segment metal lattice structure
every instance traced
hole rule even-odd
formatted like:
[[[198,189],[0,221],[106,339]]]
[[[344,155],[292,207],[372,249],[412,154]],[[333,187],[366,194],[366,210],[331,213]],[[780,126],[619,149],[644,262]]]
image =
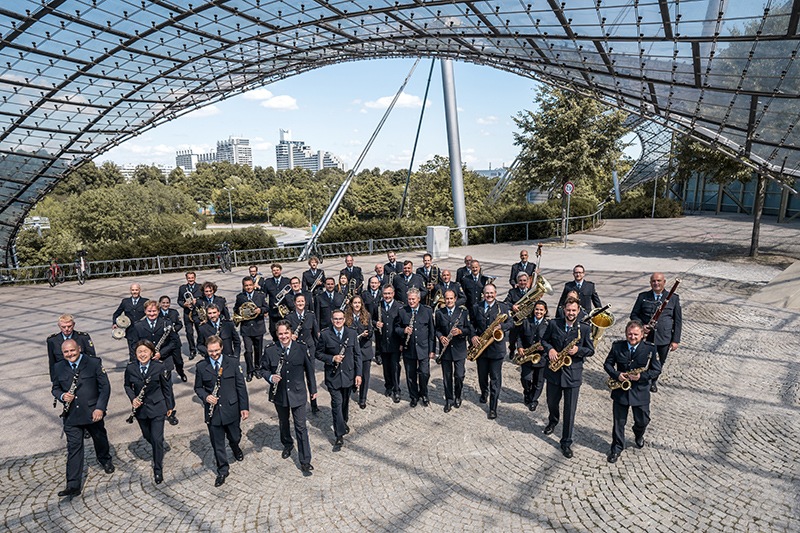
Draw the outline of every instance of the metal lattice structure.
[[[641,154],[629,171],[620,180],[620,191],[624,192],[632,189],[646,182],[658,179],[669,173],[673,135],[673,131],[659,124],[631,114],[624,124],[636,134],[641,144]]]
[[[671,127],[687,131],[773,174],[800,174],[797,125],[800,120],[798,65],[800,0],[752,2],[725,0],[548,0],[544,1],[382,0],[192,0],[17,0],[0,5],[0,89],[2,126],[0,130],[0,251],[5,259],[26,212],[72,168],[147,129],[232,95],[333,63],[385,57],[444,57],[486,65],[592,95]]]

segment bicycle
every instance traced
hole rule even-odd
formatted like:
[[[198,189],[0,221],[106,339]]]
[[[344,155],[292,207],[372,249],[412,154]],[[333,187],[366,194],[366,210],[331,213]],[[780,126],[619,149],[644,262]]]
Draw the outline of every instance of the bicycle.
[[[219,266],[220,271],[223,273],[232,271],[232,256],[230,247],[229,242],[225,241],[219,245],[219,250],[216,254],[216,258]]]
[[[80,285],[83,285],[87,279],[90,275],[89,269],[89,265],[85,258],[86,254],[86,250],[80,250],[77,252],[77,256],[75,260],[75,269],[77,280]]]
[[[51,259],[49,268],[47,274],[47,280],[50,286],[53,287],[58,283],[63,283],[65,278],[63,269],[60,266],[55,259]]]

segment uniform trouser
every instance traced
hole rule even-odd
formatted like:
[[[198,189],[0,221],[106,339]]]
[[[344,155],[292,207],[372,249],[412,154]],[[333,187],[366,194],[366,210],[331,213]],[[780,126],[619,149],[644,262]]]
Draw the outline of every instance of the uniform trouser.
[[[359,403],[366,403],[369,386],[371,369],[372,359],[368,359],[366,360],[362,360],[362,381],[359,390]]]
[[[135,362],[136,360],[135,353],[135,349],[134,347],[137,341],[130,339],[126,337],[126,339],[129,349],[129,362]],[[129,326],[132,327],[134,326]]]
[[[632,410],[634,419],[633,431],[636,438],[643,436],[650,419],[650,411],[649,404],[639,406],[627,406],[615,401],[613,404],[613,425],[611,453],[620,453],[624,450],[625,439],[624,434],[628,416],[629,407]]]
[[[195,332],[199,337],[199,332],[198,325],[191,319],[189,314],[184,313],[183,319],[185,334],[187,341],[190,354],[197,351],[196,347]]]
[[[503,359],[489,359],[484,356],[476,359],[479,385],[482,396],[488,389],[489,395],[489,411],[496,411],[500,393],[502,386],[502,371]]]
[[[666,345],[657,345],[656,348],[659,360],[662,365],[662,370],[668,355],[670,351],[670,345],[668,344]],[[657,383],[658,377],[651,380],[651,385]]]
[[[218,475],[228,476],[229,471],[229,465],[225,441],[226,436],[231,449],[234,452],[240,450],[241,430],[238,418],[235,422],[223,425],[216,425],[208,424],[208,430],[211,442],[212,448],[214,452]]]
[[[452,403],[455,398],[460,398],[462,394],[465,371],[465,359],[456,360],[456,361],[443,359],[441,362],[443,376],[445,400]]]
[[[510,357],[513,358],[516,354],[516,345],[519,338],[519,332],[518,327],[512,327],[508,335],[509,341],[508,345]]]
[[[136,418],[143,436],[147,442],[151,445],[153,457],[153,467],[154,473],[160,474],[162,471],[164,452],[164,416],[160,416],[152,419],[144,419]]]
[[[384,376],[384,386],[386,390],[399,393],[400,391],[400,352],[386,352],[382,354],[383,360],[382,365]]]
[[[299,460],[301,464],[310,464],[312,458],[307,428],[306,415],[306,405],[303,404],[297,407],[289,407],[275,404],[279,419],[280,439],[284,448],[289,448],[293,446],[293,442],[289,425],[289,416],[291,411],[298,451]]]
[[[564,400],[562,437],[560,441],[561,448],[564,449],[571,446],[573,442],[573,433],[575,416],[580,386],[576,387],[562,387],[558,384],[548,381],[546,394],[549,414],[548,421],[549,425],[554,425],[558,423],[559,419],[559,408],[562,396]]]
[[[410,398],[413,400],[428,396],[428,383],[430,376],[430,359],[426,356],[422,359],[403,358],[406,374],[406,380]]]
[[[524,403],[527,404],[537,402],[544,388],[544,367],[534,367],[532,363],[526,363],[521,366],[521,382],[524,393]]]
[[[334,432],[336,439],[342,437],[346,433],[347,427],[347,422],[349,418],[349,407],[350,391],[351,387],[345,387],[341,388],[328,388],[331,398],[331,404]]]
[[[263,335],[251,336],[242,335],[242,337],[244,348],[244,355],[246,366],[246,371],[248,375],[251,374],[260,368],[261,357],[263,350]]]
[[[179,375],[184,373],[184,361],[183,356],[181,352],[181,346],[171,355],[174,361],[174,366],[176,371]]]
[[[273,316],[271,313],[269,316],[269,332],[272,338],[274,343],[278,344],[278,340],[276,326],[278,322],[283,319],[279,316],[281,315]]]
[[[111,461],[110,447],[106,430],[104,426],[104,419],[97,422],[85,425],[63,425],[67,441],[67,463],[66,468],[67,488],[76,488],[80,490],[84,463],[84,431],[87,431],[92,438],[97,458],[101,464],[106,464]]]

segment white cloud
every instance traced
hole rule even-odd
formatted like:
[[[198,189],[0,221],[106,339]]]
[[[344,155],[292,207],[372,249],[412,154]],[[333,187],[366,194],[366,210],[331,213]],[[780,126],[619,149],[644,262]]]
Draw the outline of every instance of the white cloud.
[[[347,145],[348,144],[350,146],[360,146],[363,144],[362,141],[355,139],[348,141]]]
[[[422,98],[403,92],[399,97],[395,106],[397,108],[420,108],[422,105]],[[383,96],[374,101],[368,101],[364,103],[365,107],[372,109],[387,109],[394,98],[394,96]],[[429,101],[427,105],[430,105]]]
[[[265,151],[269,150],[275,146],[271,143],[269,142],[262,142],[258,143],[254,143],[252,146],[254,150],[260,150]]]
[[[186,114],[185,117],[190,118],[204,118],[217,115],[221,113],[221,110],[215,105],[209,105]]]
[[[175,156],[176,149],[174,146],[163,144],[152,145],[128,142],[121,144],[118,148],[118,150],[127,152],[135,155],[159,157],[169,155]]]
[[[265,108],[283,110],[295,110],[299,109],[295,98],[288,95],[278,95],[262,101],[260,105]]]
[[[267,100],[273,97],[273,93],[265,88],[259,88],[242,94],[243,98],[250,100]]]
[[[495,124],[498,122],[498,118],[496,116],[490,115],[491,116],[483,117],[479,117],[476,122],[480,125],[488,125]]]

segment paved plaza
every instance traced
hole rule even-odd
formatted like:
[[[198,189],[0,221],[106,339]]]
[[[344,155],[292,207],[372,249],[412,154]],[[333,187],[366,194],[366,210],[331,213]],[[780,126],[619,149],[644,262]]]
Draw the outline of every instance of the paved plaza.
[[[672,220],[612,220],[594,232],[573,235],[567,247],[546,241],[540,269],[557,291],[546,299],[553,309],[573,265],[580,262],[617,319],[587,363],[578,406],[573,459],[564,459],[559,448],[560,424],[553,435],[545,436],[546,404],[531,413],[523,404],[517,367],[506,362],[497,420],[487,420],[485,406],[478,403],[476,365],[468,362],[463,406],[445,414],[440,367],[432,365],[431,407],[409,408],[406,390],[399,405],[382,395],[382,370],[374,364],[367,409],[351,409],[350,432],[341,451],[334,453],[329,396],[320,385],[320,415],[309,415],[314,476],[302,476],[296,454],[282,461],[276,411],[267,400],[264,380],[250,382],[251,418],[242,424],[244,461],[231,463],[231,473],[223,487],[214,488],[214,461],[199,402],[193,393],[194,362],[186,361],[190,382],[174,384],[180,425],[166,427],[165,483],[153,484],[149,450],[136,425],[125,424],[130,405],[122,389],[126,343],[110,338],[111,315],[134,278],[90,279],[84,287],[72,282],[53,288],[43,285],[2,287],[2,337],[0,485],[0,529],[11,531],[415,531],[800,531],[800,334],[800,269],[789,266],[800,259],[800,225],[764,223],[761,238],[763,256],[758,262],[746,259],[752,222],[743,216],[695,216]],[[648,275],[656,269],[667,273],[667,287],[679,276],[684,320],[682,346],[670,355],[651,406],[652,420],[642,450],[633,445],[629,420],[627,448],[615,465],[606,461],[611,435],[611,402],[602,365],[612,340],[620,338],[637,293],[648,288]],[[91,333],[113,386],[106,422],[117,472],[105,475],[87,444],[87,471],[82,495],[68,501],[55,494],[65,486],[66,445],[50,392],[44,342],[63,312],[76,314],[77,329]],[[438,264],[456,270],[467,252],[482,261],[486,273],[497,276],[501,300],[508,288],[508,273],[523,245],[533,254],[535,242],[459,247]],[[145,297],[176,296],[182,273],[137,277]],[[232,302],[246,268],[231,273],[200,272],[197,279],[218,282],[220,294]],[[343,267],[341,258],[327,258],[322,266],[329,274]],[[365,272],[386,257],[356,257]],[[298,274],[306,266],[290,262],[283,273]],[[399,252],[398,257],[419,260],[420,252]]]

